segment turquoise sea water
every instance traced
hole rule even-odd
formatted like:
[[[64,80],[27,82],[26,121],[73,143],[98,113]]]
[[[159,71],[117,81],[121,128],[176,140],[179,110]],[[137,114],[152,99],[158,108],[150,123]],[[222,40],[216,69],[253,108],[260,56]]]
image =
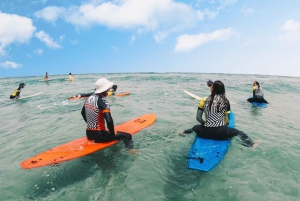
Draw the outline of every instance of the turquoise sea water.
[[[288,77],[253,75],[174,73],[157,74],[153,73],[142,73],[140,74],[96,74],[74,75],[74,82],[67,81],[69,75],[49,76],[50,81],[44,82],[42,77],[0,78],[0,85],[0,193],[0,200],[56,200],[61,201],[78,200],[82,201],[91,200],[159,200],[244,200],[300,200],[300,151],[299,147],[300,141],[300,108],[298,104],[300,97],[300,78]],[[93,92],[95,80],[104,76],[118,85],[118,92],[130,91],[130,96],[106,98],[111,104],[111,110],[115,125],[147,113],[156,113],[157,121],[151,126],[141,131],[133,137],[135,148],[140,151],[136,155],[126,153],[123,142],[106,149],[84,157],[63,163],[57,166],[48,166],[24,171],[18,163],[41,152],[85,135],[85,124],[80,113],[84,100],[68,101],[67,98],[78,93]],[[189,91],[201,97],[207,96],[210,92],[206,84],[207,79],[223,81],[226,87],[226,94],[232,105],[236,120],[236,128],[245,132],[254,140],[262,140],[255,149],[242,146],[238,138],[234,138],[225,157],[214,169],[207,173],[188,169],[186,158],[196,134],[183,136],[177,135],[181,131],[198,123],[195,119],[198,101],[186,95],[183,90]],[[256,108],[246,101],[251,94],[253,80],[259,81],[265,92],[265,97],[270,103],[267,108]],[[27,84],[22,93],[23,97],[43,91],[42,95],[22,100],[8,100],[9,96],[21,81]]]

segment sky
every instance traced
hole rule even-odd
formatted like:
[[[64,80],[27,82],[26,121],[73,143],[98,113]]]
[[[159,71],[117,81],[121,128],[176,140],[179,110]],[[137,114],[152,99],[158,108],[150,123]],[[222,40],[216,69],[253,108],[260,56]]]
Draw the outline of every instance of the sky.
[[[300,0],[294,0],[169,0],[29,0],[1,0],[0,5],[0,77],[44,76],[47,71],[49,76],[53,75],[97,73],[178,72],[248,74],[291,76],[300,77]]]

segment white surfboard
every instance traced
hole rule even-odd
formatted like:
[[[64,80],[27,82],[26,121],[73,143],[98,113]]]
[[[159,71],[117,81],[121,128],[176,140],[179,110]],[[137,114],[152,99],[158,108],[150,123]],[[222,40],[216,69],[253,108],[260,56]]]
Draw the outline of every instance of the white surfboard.
[[[27,96],[21,96],[18,100],[32,97],[37,96],[43,93],[44,92],[41,92],[39,93]]]
[[[185,90],[184,91],[185,93],[190,96],[198,100],[201,100],[201,97],[200,97]]]

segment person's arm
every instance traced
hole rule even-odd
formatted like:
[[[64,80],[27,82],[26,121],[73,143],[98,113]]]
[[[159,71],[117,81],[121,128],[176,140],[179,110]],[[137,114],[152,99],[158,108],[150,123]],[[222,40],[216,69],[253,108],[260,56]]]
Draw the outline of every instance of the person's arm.
[[[231,111],[230,102],[228,101],[227,109],[226,113],[227,117],[227,120],[225,117],[225,122],[227,126],[229,125],[231,121],[235,121],[232,119],[231,118],[231,114],[230,116]]]
[[[111,116],[111,113],[110,112],[107,112],[103,113],[104,118],[106,122],[107,127],[110,133],[110,135],[113,135],[114,137],[115,133],[114,128],[114,124],[113,120]]]
[[[81,113],[82,116],[85,121],[86,122],[87,122],[85,110],[85,107],[83,106]]]
[[[196,117],[197,121],[203,125],[205,124],[205,122],[202,117],[203,115],[203,110],[198,108],[197,114]]]
[[[203,111],[205,100],[208,98],[206,97],[204,98],[202,98],[199,103],[198,108],[197,114],[196,116],[196,120],[203,125],[205,124],[205,122],[202,117],[203,115]]]

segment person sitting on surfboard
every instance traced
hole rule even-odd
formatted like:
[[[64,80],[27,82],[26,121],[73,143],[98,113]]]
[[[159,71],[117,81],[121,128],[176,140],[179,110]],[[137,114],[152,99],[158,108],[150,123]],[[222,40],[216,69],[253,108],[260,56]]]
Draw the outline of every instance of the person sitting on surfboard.
[[[253,102],[262,103],[269,103],[264,99],[263,95],[264,96],[262,88],[258,82],[256,81],[254,81],[252,89],[253,93],[253,97],[246,100],[251,103]]]
[[[21,88],[22,90],[25,86],[25,83],[20,83],[18,88],[11,94],[10,99],[19,99],[20,98]]]
[[[211,88],[211,96],[201,99],[199,104],[197,113],[196,118],[200,125],[195,125],[192,129],[188,129],[183,132],[186,133],[190,133],[194,131],[196,132],[197,136],[203,138],[207,139],[220,140],[224,140],[229,139],[235,136],[239,136],[243,141],[243,145],[252,147],[255,143],[243,132],[236,129],[227,127],[228,123],[228,115],[230,112],[230,103],[225,95],[225,85],[220,81],[218,80],[213,83],[213,85]],[[205,113],[206,121],[202,120],[203,113]]]
[[[107,142],[115,140],[123,140],[127,149],[133,149],[133,144],[132,137],[130,134],[123,132],[119,132],[119,131],[115,134],[113,118],[111,116],[109,103],[107,102],[105,98],[113,85],[113,82],[109,82],[106,78],[101,78],[96,81],[95,86],[95,91],[85,102],[81,112],[83,118],[87,124],[86,131],[86,135],[89,140],[93,140],[97,143],[102,142]],[[105,121],[107,126],[108,132],[105,128]]]
[[[94,92],[90,93],[84,93],[76,95],[76,96],[70,97],[67,99],[71,99],[73,100],[82,98],[86,98],[92,95]],[[117,89],[117,85],[113,85],[108,93],[108,96],[115,95],[115,93]]]

